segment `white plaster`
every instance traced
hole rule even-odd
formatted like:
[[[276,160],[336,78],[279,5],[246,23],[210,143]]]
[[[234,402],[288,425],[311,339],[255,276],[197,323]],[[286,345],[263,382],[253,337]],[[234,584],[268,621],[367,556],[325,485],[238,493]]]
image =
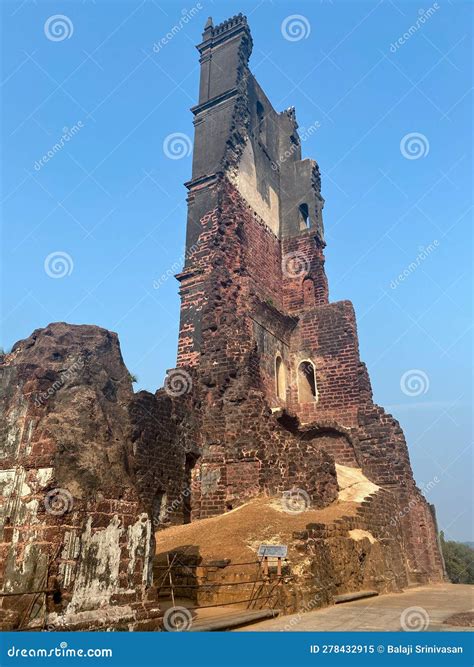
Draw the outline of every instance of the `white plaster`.
[[[81,535],[80,557],[71,601],[66,611],[75,612],[88,608],[107,604],[112,596],[119,588],[119,567],[121,554],[120,539],[124,529],[117,515],[114,516],[106,529],[91,533],[92,516],[88,519],[85,531]],[[89,562],[88,555],[91,551],[94,555],[94,563]]]
[[[15,475],[15,469],[0,470],[0,491],[1,495],[5,498],[11,495],[14,487]]]
[[[43,488],[47,486],[47,484],[53,479],[54,469],[51,467],[47,468],[39,468],[37,471],[36,476],[39,488]]]
[[[335,465],[339,489],[338,498],[341,501],[361,502],[374,493],[378,491],[380,487],[373,483],[365,476],[360,468],[353,468],[339,464]]]
[[[229,177],[245,200],[251,205],[253,209],[263,220],[276,236],[279,234],[279,200],[277,192],[267,183],[270,202],[265,201],[261,195],[257,187],[257,174],[253,149],[250,140],[247,141],[243,152],[235,175],[229,174]]]
[[[27,449],[27,453],[30,453],[31,449],[30,445],[33,433],[35,423],[33,419],[31,419],[28,424],[26,437]]]
[[[151,523],[146,513],[142,513],[134,524],[128,528],[128,547],[130,556],[130,560],[128,566],[128,571],[131,576],[134,572],[137,553],[142,550],[144,554],[144,566],[142,576],[142,581],[145,586],[148,580],[149,568],[151,529],[152,531]]]
[[[349,531],[349,535],[353,540],[358,541],[367,538],[371,544],[377,542],[376,538],[372,534],[370,531],[359,529],[354,529]]]
[[[93,626],[103,626],[104,631],[116,621],[126,622],[135,620],[135,613],[131,607],[127,605],[121,606],[107,606],[100,609],[83,611],[77,612],[69,611],[64,614],[59,614],[55,612],[48,614],[46,622],[46,626],[52,626],[60,630],[65,629],[69,630],[73,629],[75,625],[81,626],[90,624]]]
[[[61,554],[61,562],[59,566],[59,570],[62,580],[62,585],[65,589],[69,587],[73,580],[77,564],[77,559],[80,553],[80,541],[75,530],[71,531],[66,531],[64,538],[64,545]]]

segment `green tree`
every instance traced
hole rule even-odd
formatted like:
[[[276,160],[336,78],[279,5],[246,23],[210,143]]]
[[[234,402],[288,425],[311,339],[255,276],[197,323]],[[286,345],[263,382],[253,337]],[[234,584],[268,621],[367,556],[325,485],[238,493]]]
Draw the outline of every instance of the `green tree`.
[[[445,562],[447,574],[452,583],[474,584],[474,550],[469,545],[458,542],[445,540],[443,532],[440,532],[440,538],[441,546]]]

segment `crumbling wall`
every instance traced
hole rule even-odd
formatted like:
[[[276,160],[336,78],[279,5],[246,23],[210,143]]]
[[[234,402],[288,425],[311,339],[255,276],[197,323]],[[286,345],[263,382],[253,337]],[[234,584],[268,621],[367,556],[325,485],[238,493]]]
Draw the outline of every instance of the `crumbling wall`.
[[[294,591],[294,607],[301,609],[327,605],[333,601],[334,596],[360,590],[374,590],[380,593],[399,591],[409,583],[406,565],[406,559],[399,533],[391,520],[397,510],[398,502],[396,494],[388,490],[381,489],[365,499],[354,514],[343,517],[332,524],[308,524],[307,530],[293,534],[297,542],[296,548],[302,558],[299,567],[302,575]],[[306,563],[308,570],[303,570]]]
[[[193,311],[200,324],[199,356],[195,365],[192,393],[199,406],[198,446],[201,453],[193,485],[193,517],[200,518],[221,513],[260,493],[280,494],[293,488],[303,487],[317,507],[329,504],[337,495],[334,461],[319,449],[303,444],[273,418],[265,396],[260,351],[254,335],[256,326],[262,326],[275,315],[263,312],[273,307],[259,298],[270,272],[256,267],[246,239],[250,229],[248,222],[251,211],[234,187],[223,178],[219,194],[218,205],[213,217],[213,235],[207,238],[207,254],[203,242],[199,249],[212,269],[202,278],[202,289],[207,297]],[[275,246],[270,231],[257,220],[259,231],[253,238],[259,238],[269,249]],[[281,328],[290,330],[294,325],[292,318],[282,319]],[[270,260],[274,271],[280,260],[275,254]],[[268,295],[276,295],[276,285],[267,285]],[[187,269],[190,274],[196,272],[197,265],[190,262]],[[180,366],[177,370],[193,371],[192,367]]]
[[[281,243],[225,177],[218,179],[216,207],[212,213],[212,231],[202,241],[198,263],[188,262],[189,275],[200,273],[200,299],[197,309],[186,300],[186,307],[199,325],[199,340],[193,352],[194,396],[199,395],[198,444],[201,454],[192,485],[193,518],[202,518],[226,511],[259,493],[280,494],[292,488],[305,489],[318,507],[334,499],[330,468],[336,463],[360,468],[377,484],[392,489],[397,502],[403,504],[405,488],[416,494],[404,435],[396,421],[373,403],[369,375],[360,360],[355,315],[350,301],[328,304],[321,243],[307,232]],[[432,513],[423,511],[423,533],[429,541],[429,558],[421,555],[415,538],[420,521],[412,514],[399,527],[407,569],[416,580],[442,577]],[[297,372],[300,361],[310,359],[315,365],[317,400],[300,402]],[[282,246],[289,252],[301,253],[310,260],[299,275],[285,274]],[[281,356],[285,372],[285,397],[276,396],[276,357]],[[309,299],[304,283],[309,276],[313,282]],[[423,575],[414,566],[421,558]],[[183,371],[186,357],[180,357]]]
[[[194,376],[190,373],[182,374],[178,369],[168,376],[169,385],[153,394],[143,391],[136,394],[129,403],[129,412],[131,424],[131,438],[136,485],[140,497],[153,521],[153,528],[157,530],[169,525],[185,523],[191,519],[192,471],[201,454],[197,429],[199,406],[196,402],[193,387]]]
[[[303,424],[318,420],[337,420],[342,426],[349,427],[357,424],[357,416],[360,405],[358,375],[360,362],[359,357],[357,332],[353,307],[349,300],[320,306],[300,313],[298,324],[291,338],[292,364],[292,374],[290,388],[289,410],[297,414]],[[297,375],[300,361],[308,357],[314,363],[317,389],[317,401],[300,403]]]
[[[300,317],[303,311],[316,306],[322,306],[328,304],[328,284],[324,268],[325,263],[324,252],[324,244],[315,234],[315,230],[311,228],[302,231],[296,236],[283,239],[281,243],[281,288],[285,312]]]
[[[0,604],[3,613],[8,613],[12,625],[23,627],[48,627],[91,628],[116,624],[135,628],[157,613],[153,602],[147,602],[147,591],[151,582],[151,560],[153,556],[153,537],[152,524],[134,485],[127,405],[133,396],[129,374],[123,363],[116,335],[94,326],[77,326],[58,323],[36,331],[28,338],[16,344],[11,353],[2,357],[0,366],[2,438],[0,554]]]

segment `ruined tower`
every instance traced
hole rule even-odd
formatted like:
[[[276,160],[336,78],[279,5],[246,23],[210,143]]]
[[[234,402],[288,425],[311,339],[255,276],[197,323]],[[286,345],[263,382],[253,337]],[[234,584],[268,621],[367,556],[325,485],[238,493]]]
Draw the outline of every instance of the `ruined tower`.
[[[374,403],[367,369],[360,359],[355,314],[350,301],[330,303],[324,267],[323,201],[318,163],[303,158],[294,109],[276,112],[249,69],[252,40],[246,19],[241,14],[216,26],[208,20],[199,46],[201,69],[198,104],[192,109],[195,119],[194,159],[189,191],[185,266],[180,274],[181,313],[177,367],[169,371],[165,386],[154,393],[134,392],[115,334],[93,326],[56,323],[37,330],[0,357],[0,619],[2,628],[156,629],[161,612],[153,585],[153,559],[166,532],[183,531],[183,544],[200,547],[187,541],[188,523],[265,504],[289,503],[283,522],[288,535],[293,581],[288,609],[305,609],[309,599],[331,604],[337,594],[370,588],[380,592],[398,590],[410,583],[438,581],[444,578],[434,512],[415,484],[404,435],[397,421]],[[364,479],[365,493],[345,503],[343,478],[352,486]],[[308,511],[297,532],[291,514],[293,497]],[[256,522],[241,547],[268,536]]]
[[[304,489],[315,506],[323,506],[335,498],[331,473],[334,463],[361,469],[370,480],[391,494],[403,517],[395,521],[407,554],[408,568],[423,580],[443,576],[433,511],[415,486],[404,435],[397,421],[373,402],[368,371],[359,356],[356,318],[350,301],[330,303],[324,265],[323,202],[319,166],[313,159],[303,159],[294,108],[276,112],[248,67],[253,43],[246,18],[240,14],[215,27],[209,18],[198,48],[201,66],[198,104],[193,108],[195,131],[192,177],[188,184],[188,210],[185,266],[180,274],[181,316],[176,372],[189,373],[199,414],[196,439],[200,446],[192,474],[192,517],[200,518],[227,511],[258,493],[280,493],[292,488]],[[409,503],[414,511],[402,512]]]

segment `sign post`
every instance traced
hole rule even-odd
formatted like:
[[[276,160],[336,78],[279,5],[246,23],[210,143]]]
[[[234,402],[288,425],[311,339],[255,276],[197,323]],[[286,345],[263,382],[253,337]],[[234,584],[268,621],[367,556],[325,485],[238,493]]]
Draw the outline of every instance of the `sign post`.
[[[282,545],[262,544],[259,546],[258,553],[259,557],[263,559],[263,576],[265,580],[269,580],[269,575],[268,562],[270,558],[277,561],[277,571],[278,585],[281,585],[282,573],[282,559],[287,557],[288,547],[287,545]]]
[[[286,558],[288,550],[288,545],[283,545],[262,544],[259,546],[258,553],[259,557],[282,558]]]

